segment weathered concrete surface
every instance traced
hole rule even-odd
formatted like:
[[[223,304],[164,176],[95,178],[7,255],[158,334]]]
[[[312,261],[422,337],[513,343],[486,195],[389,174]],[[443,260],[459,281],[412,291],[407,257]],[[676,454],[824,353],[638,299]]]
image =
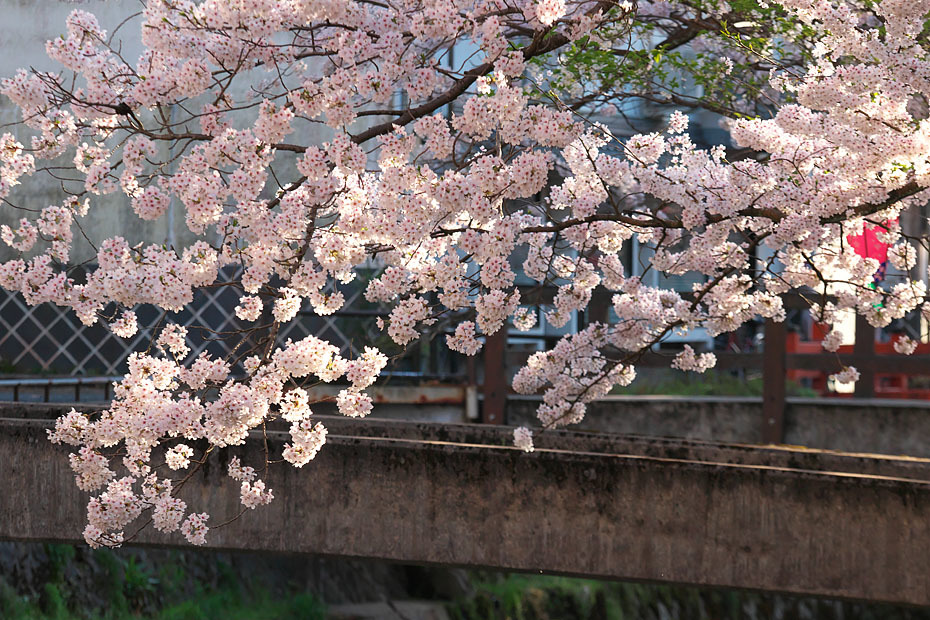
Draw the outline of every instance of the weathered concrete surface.
[[[831,399],[797,399],[788,399],[785,413],[784,444],[853,452],[867,452],[930,457],[930,402],[901,400]],[[761,398],[725,397],[612,396],[590,404],[585,419],[576,428],[593,431],[700,439],[744,443],[762,443],[763,418]],[[514,425],[539,425],[534,413],[540,402],[538,398],[517,396],[507,402],[507,423]]]
[[[586,437],[584,433],[543,434],[537,451],[528,455],[507,446],[509,429],[333,419],[331,441],[312,463],[300,471],[288,466],[273,466],[268,480],[277,500],[208,535],[209,546],[223,549],[250,549],[377,558],[415,563],[434,563],[743,588],[930,605],[930,478],[930,461],[681,441],[623,437]],[[17,419],[0,424],[0,538],[24,540],[76,540],[81,533],[86,496],[75,488],[64,451],[44,440],[45,421]],[[181,495],[193,505],[210,511],[216,524],[237,512],[238,488],[222,474],[225,455],[214,456]],[[259,441],[237,449],[245,462],[256,464],[263,458]],[[147,530],[138,540],[150,544],[176,544],[180,541]],[[283,436],[271,433],[272,450],[281,450]]]
[[[893,400],[833,399],[789,399],[786,410],[783,444],[838,451],[917,456],[930,458],[930,402]],[[590,404],[588,413],[582,423],[570,428],[577,430],[755,444],[762,443],[762,400],[753,398],[636,396],[632,397],[610,397]],[[416,388],[414,398],[404,398],[405,387],[375,393],[380,397],[371,416],[384,419],[463,423],[465,418],[464,396],[464,388]],[[0,417],[52,418],[71,405],[32,403],[1,403]],[[535,414],[539,399],[516,396],[507,402],[507,422],[512,425],[538,426]],[[313,410],[320,414],[336,414],[336,408],[330,401],[314,405]],[[77,405],[89,410],[102,405]]]
[[[422,386],[373,386],[367,390],[374,402],[373,415],[379,418],[438,422],[467,423],[467,409],[468,387],[456,385]],[[98,410],[106,407],[108,401],[103,401],[103,389],[82,388],[82,395],[91,394],[92,398],[82,400],[80,404],[74,403],[74,386],[52,389],[49,402],[42,402],[44,385],[20,388],[19,395],[22,401],[12,401],[13,392],[11,387],[0,386],[0,417],[17,417],[54,418],[73,405],[82,410]],[[314,413],[328,415],[338,415],[335,399],[341,388],[324,385],[308,389]]]

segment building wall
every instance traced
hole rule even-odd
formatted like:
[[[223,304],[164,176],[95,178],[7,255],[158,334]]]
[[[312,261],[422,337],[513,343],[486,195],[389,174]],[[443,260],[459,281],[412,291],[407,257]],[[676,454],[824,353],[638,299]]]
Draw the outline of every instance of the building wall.
[[[78,3],[59,0],[0,0],[0,51],[0,78],[14,75],[18,69],[31,67],[44,71],[57,71],[61,69],[45,53],[45,42],[66,32],[65,20],[71,11],[78,9],[94,13],[103,27],[110,32],[129,15],[139,11],[141,5],[134,0],[94,0]],[[92,198],[90,213],[78,223],[96,241],[120,234],[132,242],[145,241],[162,242],[171,238],[172,217],[166,216],[155,222],[143,222],[128,207],[128,198],[121,194]],[[13,204],[30,209],[39,209],[61,202],[64,195],[59,187],[47,174],[24,178],[7,199]],[[123,55],[128,58],[137,58],[141,50],[137,27],[128,22],[119,32],[127,39],[123,46]],[[20,111],[7,99],[0,96],[0,123],[7,124],[21,121]],[[72,261],[79,262],[92,258],[95,252],[76,230]],[[15,224],[24,214],[5,204],[0,210],[0,224]],[[27,144],[31,131],[24,127],[6,127],[1,131],[13,133],[23,144]],[[0,243],[0,260],[12,259],[17,253]],[[183,217],[174,219],[176,233],[178,219],[183,227]],[[63,157],[56,165],[67,165],[68,161]]]
[[[0,78],[12,76],[18,69],[32,67],[38,70],[58,72],[63,69],[45,55],[45,42],[65,32],[67,15],[76,8],[96,14],[101,27],[110,33],[142,8],[138,0],[94,0],[83,2],[72,2],[61,0],[0,0],[0,51]],[[185,224],[184,206],[175,199],[168,212],[155,222],[143,221],[131,210],[129,198],[120,191],[106,196],[91,196],[90,214],[76,221],[94,243],[115,236],[122,236],[132,243],[166,243],[181,247],[189,245],[195,238]],[[12,204],[29,209],[38,209],[60,203],[65,196],[59,183],[48,175],[38,174],[24,179],[8,198]],[[121,55],[134,63],[142,51],[139,30],[142,18],[136,16],[122,25],[114,39],[122,41]],[[0,132],[11,132],[26,145],[33,132],[22,126],[7,126],[22,120],[19,111],[6,97],[0,96],[0,124],[6,125]],[[295,122],[295,132],[287,141],[306,144],[318,144],[328,139],[332,132],[318,123]],[[75,227],[75,240],[71,260],[76,263],[94,259],[96,252]],[[283,183],[296,177],[293,153],[279,153],[274,169]],[[0,206],[0,224],[16,224],[25,214],[8,205]],[[240,129],[249,128],[255,117],[255,111],[240,113],[235,126]],[[235,97],[248,91],[252,77],[245,77],[230,92]],[[4,244],[0,244],[0,261],[16,257],[16,253]],[[73,150],[53,165],[70,166]],[[264,74],[255,71],[254,80],[265,79]],[[168,144],[160,157],[169,157]],[[195,109],[201,104],[196,101],[190,105]]]

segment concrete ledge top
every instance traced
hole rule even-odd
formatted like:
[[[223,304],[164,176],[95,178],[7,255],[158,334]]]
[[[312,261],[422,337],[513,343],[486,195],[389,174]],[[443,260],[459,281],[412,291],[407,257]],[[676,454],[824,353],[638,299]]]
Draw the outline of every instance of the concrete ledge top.
[[[802,471],[830,471],[843,475],[857,475],[900,477],[911,480],[930,480],[930,458],[911,456],[812,448],[804,446],[748,443],[653,435],[577,430],[569,429],[550,430],[534,429],[536,450],[610,457],[653,458],[663,460],[719,465],[795,469]],[[398,441],[411,445],[446,445],[464,448],[499,449],[521,452],[513,446],[513,427],[501,425],[442,423],[376,418],[349,418],[337,415],[314,415],[328,428],[328,441]],[[72,405],[36,404],[13,407],[0,407],[0,433],[29,429],[34,433],[52,427],[54,417]],[[268,426],[268,436],[284,442],[288,440],[287,423],[272,420]],[[99,410],[96,406],[74,405],[79,409],[87,411]],[[253,431],[254,437],[261,437],[261,432]]]
[[[831,398],[789,397],[785,401],[791,405],[858,408],[869,407],[923,409],[930,409],[930,400],[905,399],[857,398]],[[651,395],[608,395],[594,402],[611,403],[706,403],[762,405],[762,398],[751,396],[702,396],[649,394]],[[426,396],[418,395],[408,398],[403,397],[404,388],[392,387],[378,391],[376,395],[383,397],[375,403],[384,402],[415,405],[426,404],[458,404],[463,402],[465,387],[454,387],[430,388]],[[8,402],[0,401],[0,414],[7,408],[42,408],[57,409],[75,407],[81,410],[105,408],[106,403],[30,402]],[[508,394],[507,401],[524,402],[542,402],[542,396],[536,395]],[[321,394],[332,395],[339,389],[329,386],[323,388],[313,388]]]
[[[704,403],[745,404],[762,405],[762,397],[743,396],[636,395],[608,395],[594,402],[665,403],[686,403],[693,402]],[[909,399],[816,398],[804,397],[787,397],[786,402],[790,404],[835,407],[840,405],[852,408],[862,407],[913,408],[930,409],[930,401]],[[507,400],[534,402],[541,402],[543,397],[536,395],[510,394]]]

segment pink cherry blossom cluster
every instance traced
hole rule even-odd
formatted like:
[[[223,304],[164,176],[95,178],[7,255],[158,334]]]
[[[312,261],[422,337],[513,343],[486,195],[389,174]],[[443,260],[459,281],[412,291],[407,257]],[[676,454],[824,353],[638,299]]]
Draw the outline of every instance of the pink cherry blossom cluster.
[[[126,58],[93,16],[77,9],[47,51],[65,73],[22,71],[2,82],[2,92],[19,107],[32,138],[27,147],[9,132],[0,138],[0,199],[14,206],[22,183],[71,161],[57,204],[19,211],[0,232],[14,258],[0,263],[0,285],[32,304],[53,303],[72,309],[85,325],[103,321],[119,337],[140,339],[137,306],[147,304],[177,314],[205,287],[231,287],[238,297],[236,330],[210,335],[231,342],[228,357],[190,356],[187,326],[167,320],[152,333],[153,347],[131,356],[111,406],[93,415],[72,411],[58,419],[50,439],[75,447],[70,459],[79,488],[92,493],[85,536],[91,545],[118,544],[133,537],[134,523],[147,514],[157,529],[203,544],[209,517],[181,498],[186,480],[217,452],[247,442],[252,432],[280,419],[289,437],[278,459],[302,468],[323,448],[328,431],[313,417],[310,382],[343,382],[334,402],[343,415],[360,418],[373,410],[369,389],[389,361],[371,342],[352,360],[318,336],[281,343],[281,328],[309,313],[329,316],[344,307],[346,285],[364,286],[366,300],[391,307],[381,326],[396,345],[407,346],[428,330],[451,326],[444,340],[452,350],[472,356],[509,322],[522,331],[534,328],[538,316],[560,328],[599,298],[608,300],[613,321],[595,320],[530,358],[513,380],[517,392],[543,395],[537,417],[545,428],[578,422],[589,403],[634,380],[637,359],[671,337],[703,329],[714,337],[757,317],[784,321],[783,294],[800,289],[814,301],[813,313],[831,328],[823,346],[836,351],[842,339],[838,324],[852,311],[881,327],[912,312],[930,313],[918,249],[928,243],[895,223],[904,209],[930,199],[930,120],[913,111],[930,99],[930,58],[919,36],[928,3],[886,0],[872,7],[882,26],[863,21],[847,2],[783,0],[784,9],[819,33],[807,66],[764,75],[775,112],[764,119],[741,113],[725,124],[741,151],[695,146],[683,111],[671,113],[666,129],[624,138],[595,120],[623,110],[627,92],[567,94],[538,87],[548,70],[570,60],[564,51],[619,46],[636,18],[669,27],[692,10],[673,2],[620,3],[604,0],[431,0],[409,3],[344,0],[149,0],[138,19],[144,51],[137,61]],[[177,246],[94,238],[85,218],[105,194],[145,221],[178,215],[190,234]],[[243,510],[272,502],[264,465],[231,459],[227,473],[237,483]],[[856,254],[847,239],[878,223],[894,274],[884,286],[873,286],[879,261]],[[679,370],[705,372],[716,360],[687,346],[669,362]],[[79,243],[92,246],[97,266],[79,280],[68,264]],[[695,281],[689,292],[649,285],[651,272]],[[532,431],[516,429],[515,446],[533,451]],[[625,257],[634,245],[645,249],[633,274]],[[520,273],[539,283],[544,295],[517,285]],[[917,343],[899,338],[895,350],[910,354]],[[845,383],[859,376],[849,367],[835,377]]]

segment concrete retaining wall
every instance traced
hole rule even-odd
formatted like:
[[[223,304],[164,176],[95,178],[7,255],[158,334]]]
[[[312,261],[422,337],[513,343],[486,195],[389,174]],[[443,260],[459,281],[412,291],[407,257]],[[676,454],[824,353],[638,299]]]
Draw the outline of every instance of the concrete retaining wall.
[[[786,407],[784,444],[854,452],[867,452],[930,457],[930,403],[924,401],[843,399],[789,399]],[[591,404],[583,422],[575,428],[619,433],[700,439],[744,443],[762,443],[762,399],[717,397],[613,396]],[[529,397],[511,397],[507,406],[507,420],[510,425],[539,425],[534,415],[540,399]]]
[[[721,445],[707,442],[551,433],[540,438],[538,451],[527,455],[508,446],[510,429],[389,422],[332,420],[331,440],[315,461],[300,471],[288,466],[273,466],[268,480],[277,500],[208,535],[208,545],[220,549],[248,549],[376,558],[413,563],[492,567],[505,570],[542,571],[595,577],[671,582],[930,605],[930,482],[930,460],[855,456],[804,450]],[[45,440],[46,421],[3,420],[0,431],[0,540],[76,540],[83,526],[86,496],[74,486],[65,451]],[[223,475],[226,452],[212,456],[203,476],[195,476],[181,496],[220,523],[238,511],[238,487]],[[260,439],[236,450],[245,463],[259,464],[263,456]],[[137,539],[144,544],[179,544],[179,539],[147,530]],[[280,449],[285,437],[271,432],[272,451]]]

